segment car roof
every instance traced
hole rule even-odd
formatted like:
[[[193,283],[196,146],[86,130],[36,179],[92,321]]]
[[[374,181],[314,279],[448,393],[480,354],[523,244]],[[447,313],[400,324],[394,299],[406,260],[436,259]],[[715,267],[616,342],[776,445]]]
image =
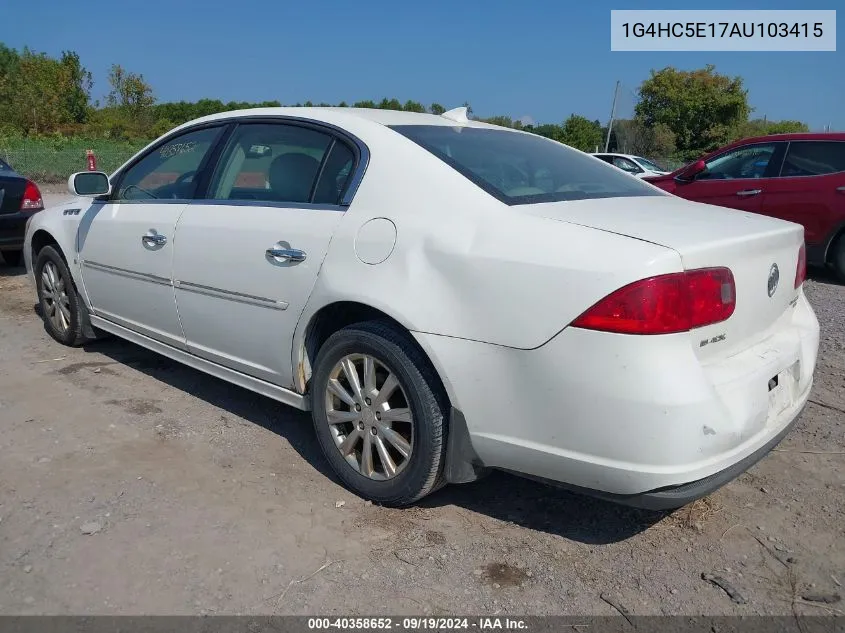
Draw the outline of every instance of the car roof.
[[[823,133],[792,133],[776,134],[752,137],[742,139],[731,144],[731,145],[742,144],[750,142],[773,141],[792,141],[815,140],[828,140],[845,141],[845,133],[839,132],[827,132]]]
[[[468,127],[498,129],[510,129],[472,120],[459,122],[441,115],[381,109],[342,107],[285,107],[253,108],[221,112],[190,121],[178,127],[185,127],[201,123],[240,117],[280,116],[305,118],[328,123],[338,123],[344,120],[354,120],[371,122],[385,126],[410,125],[464,126]]]

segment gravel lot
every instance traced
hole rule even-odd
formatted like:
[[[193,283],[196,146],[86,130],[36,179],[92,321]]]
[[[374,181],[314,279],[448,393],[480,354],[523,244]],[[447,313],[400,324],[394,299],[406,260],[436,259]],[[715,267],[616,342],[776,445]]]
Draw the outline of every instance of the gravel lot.
[[[21,268],[0,267],[0,614],[194,614],[198,613],[303,614],[618,614],[611,602],[636,614],[821,614],[845,610],[845,605],[816,601],[844,591],[845,566],[845,288],[820,275],[806,285],[822,325],[822,345],[812,400],[799,427],[764,461],[716,494],[671,514],[629,510],[500,473],[471,485],[446,488],[410,510],[393,510],[367,504],[342,489],[328,472],[306,415],[113,338],[79,349],[64,348],[47,337],[34,310],[35,299]],[[702,573],[719,575],[746,601],[737,605],[723,590],[702,579]]]

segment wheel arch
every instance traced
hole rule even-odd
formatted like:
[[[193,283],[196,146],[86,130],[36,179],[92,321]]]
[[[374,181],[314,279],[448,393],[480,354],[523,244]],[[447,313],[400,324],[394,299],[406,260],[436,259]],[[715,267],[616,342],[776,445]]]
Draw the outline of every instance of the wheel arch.
[[[413,328],[406,320],[391,314],[381,307],[376,307],[364,302],[352,300],[335,300],[311,310],[301,318],[294,342],[294,378],[296,390],[300,393],[307,393],[311,372],[319,350],[328,337],[342,328],[355,323],[371,320],[382,320],[390,323],[406,332],[419,348],[433,367],[447,396],[452,400],[452,394],[442,371],[430,350],[426,349],[413,334]]]
[[[39,253],[45,246],[50,245],[56,246],[58,251],[65,259],[67,262],[67,257],[58,241],[49,231],[43,228],[39,228],[34,232],[30,241],[30,245],[32,261],[34,263]]]
[[[838,243],[845,238],[845,222],[842,222],[831,231],[829,239],[825,243],[823,251],[822,263],[826,265],[832,263],[831,258]]]
[[[321,346],[333,333],[353,323],[372,320],[382,320],[390,323],[406,332],[431,366],[447,399],[449,414],[446,459],[444,466],[444,479],[450,483],[467,483],[483,477],[488,470],[473,449],[466,421],[458,403],[454,390],[436,356],[424,340],[416,337],[412,328],[406,323],[383,310],[358,301],[339,300],[324,304],[301,320],[294,346],[295,389],[300,393],[307,394],[313,364]]]

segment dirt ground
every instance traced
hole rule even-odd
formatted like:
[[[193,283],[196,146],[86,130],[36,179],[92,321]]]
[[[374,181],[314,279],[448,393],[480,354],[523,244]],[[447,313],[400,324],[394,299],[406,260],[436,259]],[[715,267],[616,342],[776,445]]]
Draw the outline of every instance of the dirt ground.
[[[817,602],[845,590],[845,436],[845,288],[820,275],[806,287],[823,327],[815,389],[803,419],[777,450],[744,475],[710,497],[671,514],[626,509],[500,473],[473,484],[446,488],[410,510],[391,510],[365,503],[342,488],[328,472],[306,415],[113,338],[77,350],[62,347],[47,336],[34,310],[35,299],[22,270],[0,265],[0,614],[27,614],[531,614],[616,615],[613,603],[635,614],[841,614],[845,604]],[[703,573],[721,577],[738,592],[739,605],[722,589],[702,579]]]

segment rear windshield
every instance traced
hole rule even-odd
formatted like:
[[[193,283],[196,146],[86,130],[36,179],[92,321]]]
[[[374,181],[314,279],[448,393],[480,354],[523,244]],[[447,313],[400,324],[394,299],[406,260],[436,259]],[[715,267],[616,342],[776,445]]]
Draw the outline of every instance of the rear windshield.
[[[463,127],[404,125],[391,128],[418,144],[448,164],[488,193],[509,205],[615,197],[658,196],[665,194],[616,168],[579,151],[536,135],[511,131]]]
[[[11,167],[7,164],[1,159],[0,160],[0,171],[11,171]]]

